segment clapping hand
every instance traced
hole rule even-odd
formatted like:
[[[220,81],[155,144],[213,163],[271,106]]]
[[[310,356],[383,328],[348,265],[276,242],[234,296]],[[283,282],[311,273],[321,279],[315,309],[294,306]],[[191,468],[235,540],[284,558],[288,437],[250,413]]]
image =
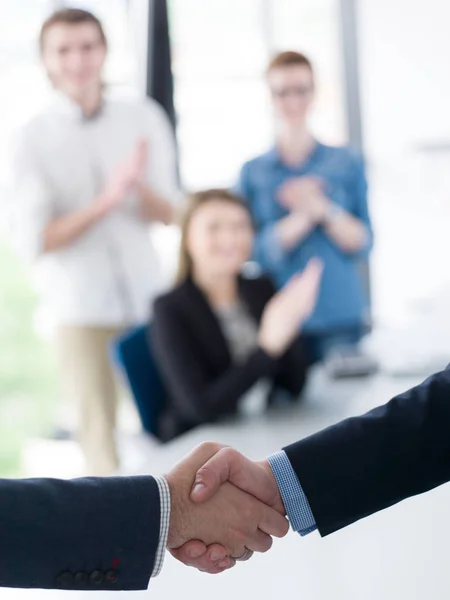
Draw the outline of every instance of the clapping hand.
[[[146,140],[140,139],[136,144],[131,152],[116,168],[108,180],[100,200],[106,212],[117,208],[124,200],[129,192],[134,188],[140,185],[144,174],[148,156],[148,144]]]
[[[293,276],[284,287],[269,301],[264,310],[259,331],[259,346],[271,356],[277,357],[283,354],[298,334],[302,324],[309,318],[314,309],[319,292],[323,268],[321,261],[317,259],[311,259],[303,271]]]
[[[325,194],[325,187],[324,183],[320,178],[311,176],[306,176],[288,179],[278,190],[278,200],[282,206],[291,212],[300,212],[309,217],[314,224],[319,224],[325,217],[329,205],[329,201]]]

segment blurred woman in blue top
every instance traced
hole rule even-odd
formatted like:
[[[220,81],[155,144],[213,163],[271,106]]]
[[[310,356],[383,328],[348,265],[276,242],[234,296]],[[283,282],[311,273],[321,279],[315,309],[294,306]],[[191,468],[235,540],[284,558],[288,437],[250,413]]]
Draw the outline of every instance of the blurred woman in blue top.
[[[362,158],[348,148],[327,146],[314,138],[308,127],[308,117],[315,95],[315,88],[313,68],[308,58],[298,52],[282,52],[272,60],[266,73],[277,124],[276,146],[266,153],[246,163],[241,170],[238,191],[246,198],[256,224],[257,236],[255,247],[255,258],[280,287],[315,255],[325,263],[320,296],[315,311],[303,329],[309,340],[311,361],[320,360],[331,350],[339,346],[357,343],[363,335],[368,305],[360,268],[362,260],[367,258],[372,246],[372,233],[367,204],[367,187]]]

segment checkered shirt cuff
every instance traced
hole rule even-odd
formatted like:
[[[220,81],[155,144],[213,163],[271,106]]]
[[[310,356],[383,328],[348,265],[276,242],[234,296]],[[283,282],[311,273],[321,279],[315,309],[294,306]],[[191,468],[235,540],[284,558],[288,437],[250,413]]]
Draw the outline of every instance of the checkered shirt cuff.
[[[308,501],[295,472],[285,452],[281,451],[268,457],[268,461],[276,480],[286,511],[287,515],[294,530],[304,536],[316,530],[317,526]]]
[[[164,477],[155,477],[156,483],[157,483],[160,497],[160,533],[159,540],[152,577],[158,576],[161,571],[163,565],[169,530],[170,514],[171,500],[170,495],[170,491],[168,483]]]

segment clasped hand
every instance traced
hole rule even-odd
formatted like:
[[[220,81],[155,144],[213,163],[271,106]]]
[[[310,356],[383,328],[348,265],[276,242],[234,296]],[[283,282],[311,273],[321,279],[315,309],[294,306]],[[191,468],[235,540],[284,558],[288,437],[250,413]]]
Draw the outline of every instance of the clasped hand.
[[[325,192],[326,185],[324,181],[317,177],[309,176],[290,178],[280,187],[277,194],[279,203],[290,212],[300,212],[309,218],[314,225],[320,224],[325,217],[330,204]]]
[[[266,552],[272,545],[272,536],[283,537],[287,534],[289,527],[284,508],[274,477],[267,461],[253,462],[247,459],[231,448],[211,442],[205,442],[196,448],[166,475],[171,494],[171,513],[168,542],[168,548],[175,557],[185,564],[210,573],[219,573],[233,566],[236,560],[243,556],[249,558],[253,552]]]

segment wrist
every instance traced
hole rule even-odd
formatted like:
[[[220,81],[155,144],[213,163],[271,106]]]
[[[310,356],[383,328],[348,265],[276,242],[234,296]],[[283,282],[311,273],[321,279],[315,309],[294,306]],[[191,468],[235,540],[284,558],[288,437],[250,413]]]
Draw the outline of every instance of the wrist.
[[[169,474],[164,476],[169,486],[171,503],[169,529],[167,543],[167,548],[172,549],[177,548],[184,544],[188,539],[185,534],[186,526],[187,503],[189,502],[189,493],[190,487],[185,486],[176,478]]]
[[[98,196],[91,206],[93,215],[101,218],[111,212],[113,208],[117,205],[117,197],[113,192],[105,191]]]
[[[87,210],[94,223],[104,217],[111,211],[112,207],[112,203],[110,199],[106,195],[102,194],[96,198],[94,202],[92,202],[90,206],[87,207]]]
[[[264,335],[260,335],[258,344],[261,350],[271,358],[273,359],[277,359],[282,355],[283,350],[278,347],[274,344],[269,341],[264,339]]]
[[[256,460],[257,464],[261,466],[267,473],[271,481],[273,489],[277,491],[275,502],[273,508],[285,516],[287,514],[278,485],[277,481],[272,470],[270,463],[268,459],[264,459],[257,462]]]
[[[342,215],[343,211],[342,207],[334,202],[328,201],[326,205],[320,222],[323,227],[326,227],[332,224],[338,218]]]

